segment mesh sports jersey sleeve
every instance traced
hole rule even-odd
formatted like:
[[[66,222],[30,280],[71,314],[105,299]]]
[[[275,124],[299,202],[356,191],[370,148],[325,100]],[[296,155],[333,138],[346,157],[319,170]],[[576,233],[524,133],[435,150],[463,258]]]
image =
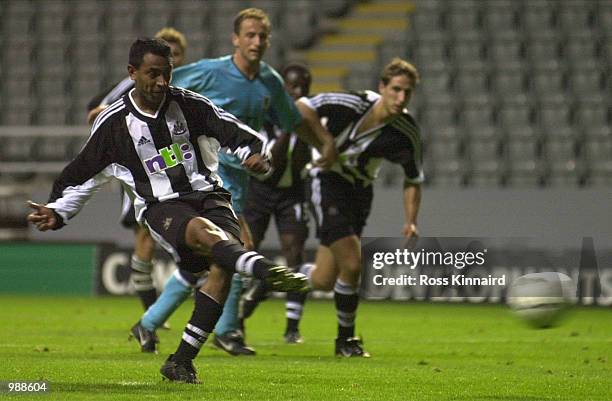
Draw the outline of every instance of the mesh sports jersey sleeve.
[[[406,127],[405,133],[403,137],[397,137],[395,145],[389,147],[390,151],[385,158],[391,162],[402,166],[405,176],[405,182],[411,184],[421,184],[424,180],[424,175],[422,165],[422,144],[416,126],[410,128]]]
[[[62,218],[64,223],[78,213],[83,206],[100,187],[110,180],[113,174],[111,165],[113,161],[112,142],[112,137],[104,125],[92,133],[85,146],[73,161],[66,166],[60,175],[55,181],[48,202],[47,207],[54,209]]]

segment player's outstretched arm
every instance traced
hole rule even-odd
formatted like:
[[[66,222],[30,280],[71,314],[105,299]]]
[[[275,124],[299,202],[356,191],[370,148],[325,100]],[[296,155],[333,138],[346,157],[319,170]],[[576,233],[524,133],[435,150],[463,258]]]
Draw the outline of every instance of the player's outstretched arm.
[[[28,206],[33,210],[27,217],[28,222],[34,224],[39,231],[44,231],[51,230],[55,229],[59,227],[59,219],[55,212],[52,209],[37,203],[31,201],[27,201]]]
[[[268,159],[261,154],[255,153],[248,157],[242,164],[251,174],[258,175],[266,174],[271,168]]]
[[[100,113],[109,106],[105,105],[100,105],[95,108],[89,111],[87,117],[87,124],[92,125],[95,120]]]
[[[417,225],[417,217],[420,205],[421,195],[421,188],[420,184],[413,184],[407,183],[404,187],[404,200],[405,222],[402,231],[403,236],[407,238],[419,237]]]
[[[317,149],[321,155],[319,159],[315,161],[316,165],[324,169],[329,169],[335,163],[337,156],[337,151],[333,137],[325,127],[321,124],[317,112],[298,100],[296,104],[302,116],[303,120],[301,124],[296,128],[296,132],[300,138]]]

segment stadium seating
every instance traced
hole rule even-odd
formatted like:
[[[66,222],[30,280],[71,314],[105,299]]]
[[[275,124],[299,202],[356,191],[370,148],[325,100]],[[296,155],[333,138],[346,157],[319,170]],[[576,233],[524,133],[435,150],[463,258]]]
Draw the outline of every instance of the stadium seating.
[[[463,144],[458,147],[465,150],[450,162],[462,166],[461,178],[454,181],[474,186],[487,185],[518,186],[599,185],[609,181],[612,153],[601,150],[595,145],[610,140],[610,86],[612,2],[606,1],[509,1],[469,2],[441,1],[433,3],[415,0],[415,9],[410,18],[411,24],[408,55],[422,71],[423,81],[418,94],[422,98],[414,109],[428,139],[428,151],[439,149],[438,141],[447,140],[434,132],[441,126],[454,125]],[[437,157],[431,157],[428,168],[437,174],[453,170]],[[441,104],[438,97],[451,98]],[[438,182],[433,176],[430,183],[437,186]]]
[[[378,71],[393,56],[403,56],[417,64],[423,79],[410,108],[422,126],[426,144],[427,183],[433,185],[503,186],[514,185],[607,185],[612,179],[612,152],[605,153],[611,137],[612,29],[612,0],[494,0],[415,0],[411,2],[387,0],[298,0],[287,2],[272,0],[231,0],[217,1],[179,0],[80,0],[4,0],[0,12],[3,21],[0,30],[5,52],[0,64],[0,103],[5,111],[0,117],[0,125],[84,125],[86,103],[94,94],[123,78],[128,46],[136,35],[152,35],[162,26],[171,25],[184,32],[189,42],[188,62],[205,56],[214,57],[231,52],[230,34],[233,15],[243,7],[258,6],[269,12],[273,25],[273,45],[265,59],[277,68],[288,60],[303,59],[311,65],[315,81],[313,91],[375,88]],[[29,154],[46,160],[67,153],[52,147],[43,147]],[[397,171],[384,166],[385,180],[390,186]]]

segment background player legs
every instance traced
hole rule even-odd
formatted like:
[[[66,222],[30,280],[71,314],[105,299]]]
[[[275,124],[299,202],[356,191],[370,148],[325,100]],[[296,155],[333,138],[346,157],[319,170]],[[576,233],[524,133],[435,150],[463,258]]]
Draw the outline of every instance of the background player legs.
[[[198,277],[191,273],[181,269],[177,269],[166,282],[163,290],[156,301],[145,313],[142,317],[140,323],[147,331],[154,331],[164,323],[172,314],[189,296],[192,292],[192,288],[199,288],[198,281]]]
[[[286,327],[284,335],[286,342],[291,343],[301,343],[303,340],[299,332],[299,324],[303,311],[304,304],[307,297],[307,293],[302,293],[288,292],[286,298]],[[303,252],[305,240],[305,233],[280,233],[280,240],[283,254],[287,260],[287,265],[298,271],[304,260]]]
[[[215,346],[235,356],[242,355],[251,356],[256,354],[255,350],[251,347],[247,346],[244,340],[244,334],[241,329],[241,325],[239,319],[239,306],[243,285],[242,279],[239,274],[235,274],[232,278],[228,296],[221,316],[215,327],[215,336],[213,342]]]
[[[304,259],[303,250],[308,231],[305,226],[303,230],[288,232],[284,232],[277,226],[280,234],[281,250],[287,262],[288,266],[298,273]],[[304,293],[298,293],[288,292],[287,297],[286,310],[287,324],[284,336],[288,343],[301,343],[302,339],[299,333],[299,323],[307,295]],[[240,314],[240,327],[244,332],[244,321],[253,314],[258,304],[267,298],[268,289],[262,281],[253,282],[251,286],[243,296],[241,301]],[[251,220],[253,239],[255,245],[255,249],[258,249],[268,225],[270,214],[265,214]]]
[[[214,345],[232,355],[237,356],[239,355],[252,356],[256,354],[255,349],[246,344],[241,321],[239,317],[240,300],[243,289],[243,282],[240,274],[235,274],[232,278],[228,296],[224,306],[223,311],[215,328],[215,336],[213,342]],[[241,240],[247,250],[254,250],[254,244],[251,231],[245,217],[241,215],[237,217],[240,225],[240,230]],[[232,193],[239,193],[241,189],[236,188],[236,184],[240,184],[240,188],[246,188],[247,182],[238,179],[239,175],[229,173],[234,169],[221,165],[220,170],[224,171],[224,176],[234,178],[234,180],[225,180],[226,185]]]
[[[146,228],[138,225],[135,229],[135,248],[131,259],[130,272],[130,279],[142,304],[145,311],[157,300],[157,292],[153,284],[152,274],[153,266],[152,261],[155,249],[155,243],[153,239]]]

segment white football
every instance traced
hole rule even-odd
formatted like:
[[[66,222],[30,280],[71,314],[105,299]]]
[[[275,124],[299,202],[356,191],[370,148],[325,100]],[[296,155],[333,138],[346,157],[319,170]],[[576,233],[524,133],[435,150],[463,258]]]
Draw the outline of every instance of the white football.
[[[571,278],[563,273],[553,272],[529,273],[516,279],[508,289],[507,303],[518,316],[534,328],[543,328],[550,327],[555,324],[567,309],[575,300],[576,288]]]

